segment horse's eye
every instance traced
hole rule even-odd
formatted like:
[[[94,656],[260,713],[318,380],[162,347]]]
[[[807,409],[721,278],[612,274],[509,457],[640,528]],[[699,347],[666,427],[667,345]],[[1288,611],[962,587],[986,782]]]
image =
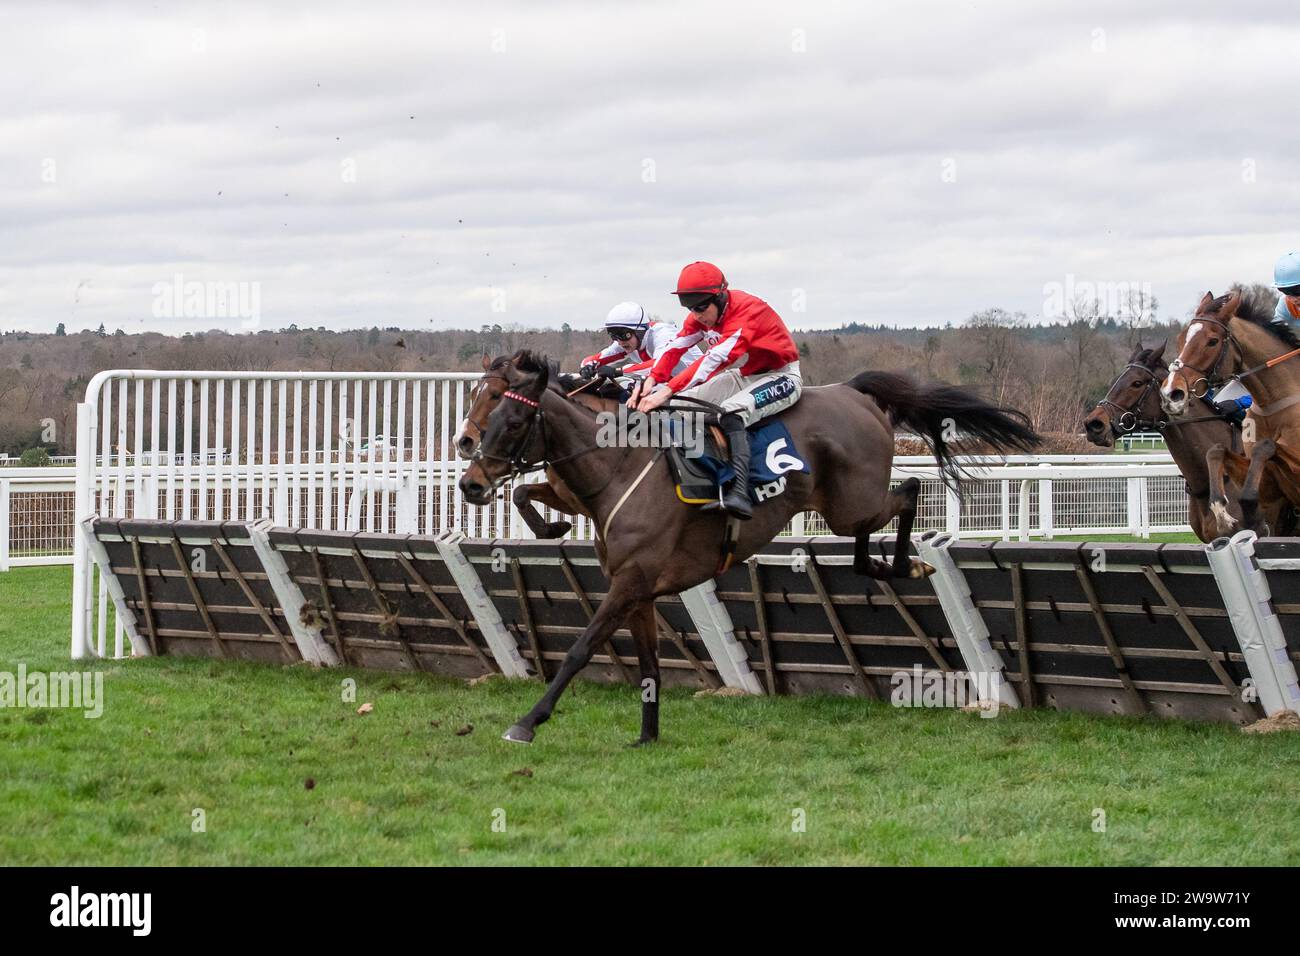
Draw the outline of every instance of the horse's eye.
[[[1130,388],[1137,388],[1139,387],[1141,383],[1137,381],[1135,381],[1130,384]]]
[[[1208,342],[1208,346],[1214,346],[1218,344],[1219,340],[1216,338],[1211,338]]]

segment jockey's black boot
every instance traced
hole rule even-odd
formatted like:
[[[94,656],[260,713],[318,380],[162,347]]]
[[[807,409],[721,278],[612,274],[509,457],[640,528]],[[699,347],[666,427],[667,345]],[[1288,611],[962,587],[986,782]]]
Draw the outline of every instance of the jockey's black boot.
[[[730,464],[734,472],[734,476],[723,496],[720,507],[734,517],[744,520],[752,519],[752,508],[749,496],[750,444],[744,421],[737,415],[728,413],[721,418],[720,424],[728,439]],[[705,506],[707,510],[715,510],[710,506]]]

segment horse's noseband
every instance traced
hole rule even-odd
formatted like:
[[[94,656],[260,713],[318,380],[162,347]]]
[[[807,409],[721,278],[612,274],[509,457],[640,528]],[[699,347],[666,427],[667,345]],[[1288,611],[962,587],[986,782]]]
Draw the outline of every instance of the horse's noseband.
[[[524,458],[525,451],[532,437],[534,429],[540,422],[544,421],[544,415],[539,401],[531,399],[512,390],[506,390],[501,398],[514,400],[532,408],[534,412],[528,417],[527,426],[517,442],[507,455],[503,456],[489,454],[484,452],[481,440],[471,457],[472,461],[481,463],[484,459],[507,462],[511,469],[494,483],[494,487],[498,486],[514,474],[522,474],[541,469],[547,465],[545,453],[540,461],[530,462]],[[546,438],[543,432],[543,443]]]
[[[1154,388],[1159,384],[1160,380],[1153,370],[1139,363],[1129,363],[1124,370],[1139,369],[1149,376],[1148,383],[1131,407],[1125,408],[1107,398],[1100,400],[1097,404],[1107,406],[1119,413],[1119,417],[1111,420],[1111,430],[1118,438],[1145,425],[1149,425],[1159,430],[1165,426],[1166,422],[1146,421],[1139,418],[1138,411]],[[1170,372],[1174,367],[1170,366]]]
[[[1179,356],[1169,366],[1169,374],[1185,368],[1200,374],[1202,377],[1192,382],[1188,388],[1194,398],[1204,398],[1211,390],[1231,380],[1221,374],[1220,367],[1228,353],[1229,344],[1236,349],[1239,356],[1244,354],[1241,347],[1225,322],[1204,316],[1193,317],[1193,322],[1202,322],[1218,326],[1222,331],[1222,338],[1217,356],[1209,369],[1201,369],[1184,362]]]

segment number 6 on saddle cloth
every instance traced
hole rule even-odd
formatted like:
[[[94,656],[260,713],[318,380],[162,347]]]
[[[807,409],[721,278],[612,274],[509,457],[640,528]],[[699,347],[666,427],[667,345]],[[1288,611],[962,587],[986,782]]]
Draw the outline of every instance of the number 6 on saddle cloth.
[[[782,493],[785,488],[785,474],[793,471],[808,474],[811,470],[795,449],[792,437],[780,418],[771,418],[749,430],[751,453],[749,494],[754,503],[759,504]],[[722,438],[719,429],[711,427],[705,430],[706,440],[703,455],[689,457],[681,443],[675,440],[668,450],[667,456],[678,498],[686,504],[699,505],[718,501],[719,489],[735,476],[721,445]],[[675,439],[680,438],[682,430],[681,420],[674,417],[669,424],[670,432]]]

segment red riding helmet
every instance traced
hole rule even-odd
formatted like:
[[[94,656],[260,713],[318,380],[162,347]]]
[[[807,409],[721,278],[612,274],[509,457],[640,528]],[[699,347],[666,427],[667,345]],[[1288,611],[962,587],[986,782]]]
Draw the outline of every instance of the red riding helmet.
[[[674,295],[701,293],[719,294],[727,290],[727,283],[723,274],[719,268],[708,262],[697,261],[686,266],[680,274]]]

